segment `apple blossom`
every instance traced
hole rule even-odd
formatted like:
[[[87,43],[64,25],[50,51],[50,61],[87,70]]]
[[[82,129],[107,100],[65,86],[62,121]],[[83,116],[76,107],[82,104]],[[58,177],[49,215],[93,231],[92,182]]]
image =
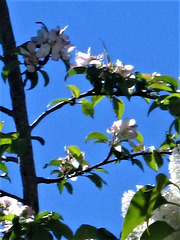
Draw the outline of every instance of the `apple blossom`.
[[[136,129],[137,125],[135,124],[135,120],[133,119],[124,119],[126,120],[121,120],[115,121],[108,131],[107,129],[108,133],[113,134],[114,137],[117,142],[118,138],[120,141],[128,140],[129,141],[131,139],[135,139],[137,135]]]
[[[19,202],[15,199],[10,197],[4,196],[2,197],[0,197],[0,212],[4,215],[14,214],[15,215],[20,217],[21,218],[25,218],[26,220],[26,222],[30,222],[33,221],[33,220],[35,213],[32,209],[32,208],[26,205],[24,205],[20,202]],[[1,231],[3,232],[9,230],[12,226],[12,222],[7,220],[0,222],[3,227],[4,227]]]
[[[134,67],[131,65],[125,65],[118,59],[116,62],[116,64],[114,72],[122,75],[123,78],[126,78],[130,76],[134,70]]]
[[[90,50],[91,52],[91,48],[89,46],[87,53],[85,53],[78,51],[77,50],[75,60],[76,64],[75,67],[84,66],[94,65],[98,66],[102,64],[102,62],[100,61],[102,61],[104,57],[103,53],[97,56],[95,55],[91,55]]]

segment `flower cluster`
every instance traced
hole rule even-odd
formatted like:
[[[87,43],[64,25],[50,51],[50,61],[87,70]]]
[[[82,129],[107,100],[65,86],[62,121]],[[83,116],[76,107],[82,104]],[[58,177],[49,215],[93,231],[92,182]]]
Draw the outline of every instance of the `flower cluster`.
[[[154,211],[151,218],[150,217],[149,224],[155,223],[153,222],[158,221],[164,221],[166,222],[177,231],[164,239],[167,240],[180,239],[180,208],[178,205],[170,204],[164,204],[159,208]],[[180,186],[180,144],[175,147],[171,156],[170,157],[169,169],[170,175],[170,181],[177,185],[179,188]],[[171,184],[167,190],[163,190],[162,193],[163,197],[169,202],[177,204],[180,204],[180,193],[179,189],[175,186]],[[143,221],[143,223],[136,227],[126,240],[140,240],[142,233],[144,232],[147,227],[147,223]],[[132,190],[128,190],[130,191],[124,193],[122,200],[122,215],[124,218],[126,214],[131,200],[135,193]],[[141,188],[137,185],[137,189]]]
[[[15,199],[10,197],[4,196],[5,197],[0,197],[0,211],[2,215],[6,215],[13,214],[20,217],[21,218],[25,219],[27,223],[33,221],[35,213],[32,209],[32,208],[19,202]],[[5,228],[0,231],[4,231],[2,232],[9,230],[12,226],[12,222],[7,220],[5,220],[0,222],[3,227]]]
[[[92,65],[96,65],[97,67],[99,66],[103,66],[103,63],[100,61],[102,61],[104,57],[103,53],[97,56],[95,55],[91,55],[91,49],[89,46],[87,53],[85,53],[78,51],[77,50],[75,60],[76,64],[73,66],[76,67],[87,66]]]
[[[78,169],[80,166],[80,164],[78,160],[73,156],[69,150],[65,147],[66,157],[64,158],[58,158],[59,162],[60,160],[60,164],[59,168],[60,172],[61,172],[66,175],[69,175],[67,176],[72,178],[71,179],[72,181],[76,181],[77,179],[77,177],[73,177],[74,173],[75,173],[74,170]],[[83,159],[84,164],[81,165],[82,169],[83,170],[87,169],[89,167],[86,163],[84,159],[85,155],[84,152],[81,152],[81,155]]]
[[[127,78],[131,76],[135,68],[131,65],[125,65],[118,59],[115,64],[108,63],[108,65],[107,65],[101,61],[104,59],[104,54],[102,53],[98,55],[91,55],[91,49],[89,46],[87,53],[85,53],[78,51],[77,50],[75,60],[76,64],[72,66],[75,67],[89,66],[93,65],[96,66],[98,68],[102,67],[108,69],[110,72],[120,74],[123,78]]]
[[[42,67],[51,56],[51,60],[57,61],[61,58],[64,60],[70,60],[71,57],[70,52],[74,50],[76,48],[68,40],[68,35],[67,37],[64,33],[66,27],[62,30],[58,25],[57,28],[50,31],[48,31],[46,27],[42,27],[42,29],[37,31],[37,37],[32,37],[30,42],[28,42],[26,46],[20,47],[20,51],[24,58],[25,63],[29,72],[34,72],[36,69],[36,67]]]
[[[137,125],[134,123],[136,123],[134,119],[128,119],[127,117],[127,119],[115,121],[111,127],[107,130],[107,132],[113,135],[113,145],[115,145],[120,142],[124,141],[128,141],[131,146],[134,147],[134,145],[131,140],[131,139],[135,139],[137,137],[137,133],[136,131]]]

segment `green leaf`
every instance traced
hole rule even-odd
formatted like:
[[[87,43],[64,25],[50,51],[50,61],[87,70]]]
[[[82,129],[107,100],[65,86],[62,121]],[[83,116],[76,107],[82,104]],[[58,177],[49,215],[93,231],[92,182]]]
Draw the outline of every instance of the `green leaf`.
[[[83,224],[83,225],[80,226],[77,230],[74,237],[74,240],[80,240],[95,239],[97,238],[97,230],[94,226],[88,225]]]
[[[159,153],[155,150],[151,153],[153,154],[143,155],[143,157],[149,167],[156,171],[161,167],[163,163],[163,159],[160,153]]]
[[[72,185],[68,182],[67,181],[64,185],[66,188],[68,192],[68,193],[73,194],[73,189]]]
[[[131,201],[126,215],[124,220],[122,232],[121,240],[125,240],[133,230],[133,229],[146,220],[147,210],[153,187],[146,185],[148,186],[145,186],[135,193]]]
[[[140,143],[143,144],[144,139],[143,138],[143,137],[140,132],[137,132],[136,140]]]
[[[92,96],[92,103],[93,107],[102,100],[105,96],[95,95],[96,96]]]
[[[0,121],[0,131],[1,131],[4,125],[4,121]]]
[[[180,117],[180,98],[174,97],[173,97],[169,99],[169,111],[172,115],[176,117]]]
[[[101,229],[97,229],[97,240],[118,240],[113,234],[104,228],[99,228]]]
[[[6,173],[8,173],[8,169],[6,165],[6,164],[1,161],[0,162],[0,170]]]
[[[178,134],[180,134],[180,117],[177,117],[174,124],[175,126],[175,128]]]
[[[108,137],[105,135],[99,132],[91,132],[85,139],[86,144],[87,142],[87,141],[91,139],[95,139],[96,140],[95,143],[104,143],[108,142]]]
[[[57,99],[50,102],[47,107],[48,107],[55,104],[61,103],[65,102],[63,103],[68,102],[69,102],[69,99],[67,98],[60,98],[62,99]]]
[[[6,81],[6,80],[9,76],[10,72],[15,68],[20,65],[20,62],[15,60],[14,60],[12,61],[11,61],[3,67],[2,72],[1,74],[4,81],[5,83]]]
[[[75,67],[70,69],[65,77],[65,79],[66,81],[68,77],[78,74],[86,74],[87,72],[87,71],[86,67]]]
[[[170,76],[166,75],[160,75],[162,76],[157,76],[152,79],[155,81],[163,81],[164,83],[168,83],[175,88],[178,89],[179,85],[179,82],[174,78]]]
[[[47,73],[48,72],[42,71],[44,70],[39,70],[39,71],[42,75],[45,81],[44,87],[46,87],[49,83],[49,77]]]
[[[114,97],[112,98],[113,102],[113,108],[116,116],[118,120],[121,118],[124,112],[125,107],[124,102],[120,99]]]
[[[61,161],[56,159],[51,161],[50,161],[48,165],[49,166],[60,166],[61,165]]]
[[[172,92],[172,88],[170,88],[170,87],[160,83],[152,83],[154,84],[150,84],[148,87],[153,89],[158,90]]]
[[[89,116],[93,118],[94,116],[94,108],[91,102],[85,99],[82,99],[82,112],[87,116]]]
[[[56,220],[57,221],[52,220],[54,221],[50,220],[47,225],[47,226],[49,229],[49,230],[53,232],[57,239],[61,239],[61,238],[63,235],[66,239],[71,240],[73,239],[73,233],[72,231],[68,226],[61,222]]]
[[[106,184],[107,186],[107,184],[101,177],[96,174],[93,173],[93,174],[87,176],[96,186],[97,188],[101,189],[102,188],[102,184]]]
[[[33,227],[31,227],[30,233],[27,235],[29,235],[29,239],[37,240],[41,239],[48,240],[53,240],[53,237],[47,229],[44,229],[46,228],[40,225],[33,225]]]
[[[170,235],[177,230],[175,230],[175,229],[170,226],[167,222],[163,221],[157,221],[155,222],[148,227],[148,231],[147,228],[143,233],[140,239],[141,240],[162,240],[169,236]]]
[[[77,86],[73,85],[67,85],[67,86],[70,90],[73,96],[77,98],[78,98],[80,94],[80,90]]]
[[[38,73],[36,72],[31,72],[33,73],[26,71],[26,79],[28,80],[29,79],[31,83],[31,85],[29,89],[27,90],[33,90],[31,89],[35,88],[38,83]]]
[[[36,136],[31,136],[31,139],[39,141],[41,144],[42,145],[44,146],[45,145],[45,141],[42,137]]]
[[[66,179],[61,180],[58,184],[57,182],[57,185],[58,189],[61,195],[62,193],[63,192],[66,181]]]
[[[109,173],[104,169],[99,167],[94,169],[94,170],[98,172],[107,173]]]
[[[73,145],[68,147],[67,148],[76,160],[79,160],[77,161],[81,164],[83,164],[84,158],[81,151],[77,146]]]

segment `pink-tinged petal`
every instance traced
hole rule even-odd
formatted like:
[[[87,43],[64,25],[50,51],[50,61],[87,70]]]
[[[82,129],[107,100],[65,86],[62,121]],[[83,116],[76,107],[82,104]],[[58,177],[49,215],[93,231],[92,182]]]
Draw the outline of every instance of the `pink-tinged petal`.
[[[43,58],[47,56],[49,54],[50,50],[50,45],[48,44],[45,44],[41,45],[40,49],[36,52],[36,56],[39,58]]]
[[[29,51],[32,53],[34,53],[36,48],[36,43],[32,42],[28,42],[27,46]]]

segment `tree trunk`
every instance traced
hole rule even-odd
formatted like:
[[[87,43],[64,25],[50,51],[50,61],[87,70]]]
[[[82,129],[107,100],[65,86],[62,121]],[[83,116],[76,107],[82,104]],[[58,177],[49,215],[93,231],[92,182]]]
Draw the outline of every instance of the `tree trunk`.
[[[25,140],[27,145],[26,153],[22,156],[20,156],[20,168],[23,186],[24,203],[30,206],[37,212],[39,211],[38,194],[36,176],[32,145],[31,140],[31,132],[28,120],[28,116],[27,111],[25,95],[23,83],[19,67],[14,68],[9,75],[8,82],[9,83],[11,99],[12,103],[13,115],[16,127],[18,133],[20,138]],[[10,20],[8,8],[6,0],[0,0],[0,39],[3,49],[4,56],[5,60],[5,64],[7,64],[11,61],[16,61],[18,60],[17,56],[8,54],[12,49],[16,47],[16,45],[12,28]]]

